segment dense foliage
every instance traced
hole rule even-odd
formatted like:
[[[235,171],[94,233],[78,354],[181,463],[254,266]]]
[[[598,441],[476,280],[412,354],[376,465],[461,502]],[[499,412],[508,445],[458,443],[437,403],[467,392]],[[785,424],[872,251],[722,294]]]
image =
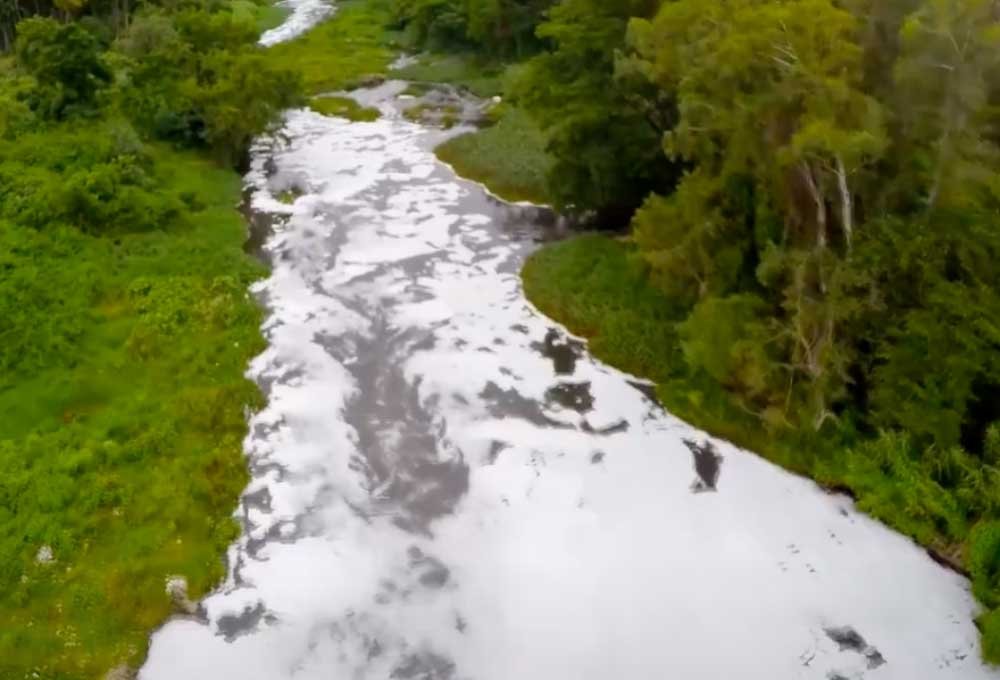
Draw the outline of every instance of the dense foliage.
[[[540,130],[523,111],[517,109],[501,110],[498,123],[477,133],[459,136],[437,147],[436,155],[455,169],[460,175],[483,182],[492,192],[508,201],[525,201],[544,204],[550,197],[545,190],[547,174],[550,170],[551,159],[544,151],[545,139]]]
[[[614,347],[612,327],[655,291],[662,304],[650,345],[627,324],[622,348],[604,352],[615,360],[634,363],[635,347],[648,348],[666,402],[690,418],[766,451],[785,464],[857,494],[861,506],[971,571],[976,593],[989,609],[1000,606],[1000,432],[1000,180],[1000,15],[993,0],[677,0],[637,4],[562,0],[536,31],[548,48],[529,62],[516,94],[547,131],[562,203],[592,208],[635,202],[633,190],[643,190],[629,243],[593,238],[539,254],[525,273],[529,294],[545,309]],[[985,654],[1000,660],[1000,613],[983,616]]]
[[[672,185],[680,164],[662,154],[660,139],[672,121],[671,97],[616,75],[616,58],[624,43],[628,18],[651,15],[658,3],[652,0],[565,0],[551,10],[537,32],[552,48],[531,59],[511,89],[517,102],[528,109],[548,134],[548,151],[556,160],[549,174],[550,195],[563,210],[597,211],[600,224],[624,224],[649,192]]]
[[[411,43],[434,49],[468,48],[486,52],[495,56],[522,57],[538,49],[542,37],[536,35],[536,29],[546,10],[556,4],[555,0],[472,0],[468,2],[457,2],[453,0],[393,0],[394,23],[405,30]]]
[[[256,17],[223,4],[144,4],[137,13],[123,0],[108,7],[99,3],[3,3],[0,36],[12,52],[0,61],[0,578],[0,678],[97,679],[119,664],[134,666],[145,655],[148,633],[172,611],[164,582],[174,574],[186,577],[192,597],[205,593],[223,574],[222,554],[237,530],[230,513],[247,478],[241,449],[246,409],[258,403],[257,389],[242,376],[248,359],[260,349],[258,310],[245,291],[261,268],[241,251],[247,228],[235,209],[242,187],[231,167],[242,159],[249,138],[263,131],[282,108],[299,100],[299,81],[289,70],[272,67],[256,46]]]
[[[600,224],[624,225],[650,192],[674,184],[682,164],[662,153],[660,139],[675,117],[672,98],[641,78],[622,76],[615,65],[624,47],[629,18],[652,16],[659,4],[657,0],[605,0],[519,1],[471,0],[460,4],[449,0],[392,0],[396,26],[403,28],[411,46],[474,55],[472,61],[485,71],[496,70],[498,62],[508,67],[503,87],[510,107],[528,110],[536,127],[544,131],[546,156],[535,171],[505,178],[506,185],[528,184],[540,170],[546,174],[546,182],[534,190],[564,211],[596,218]],[[537,149],[516,161],[521,165],[533,162]],[[474,178],[489,181],[491,172],[473,172]],[[465,142],[471,149],[479,144],[474,138]],[[492,149],[474,149],[480,157]],[[507,164],[506,158],[494,157],[493,162]],[[409,78],[411,68],[401,74]]]

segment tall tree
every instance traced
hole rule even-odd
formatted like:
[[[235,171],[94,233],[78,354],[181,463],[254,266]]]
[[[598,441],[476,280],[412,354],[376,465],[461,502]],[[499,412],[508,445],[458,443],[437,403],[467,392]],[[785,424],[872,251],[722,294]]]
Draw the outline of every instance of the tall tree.
[[[819,427],[831,414],[830,402],[843,396],[846,357],[835,329],[845,310],[831,290],[839,260],[851,252],[861,221],[857,200],[864,171],[879,160],[887,145],[882,106],[862,89],[864,77],[862,51],[855,40],[858,26],[855,17],[827,0],[722,0],[712,3],[681,0],[664,5],[653,21],[633,20],[629,37],[651,81],[677,97],[678,122],[665,138],[666,153],[696,166],[668,199],[655,199],[636,218],[636,238],[654,270],[666,263],[696,263],[714,255],[732,260],[734,244],[749,243],[740,264],[711,264],[718,285],[705,285],[705,265],[698,286],[700,296],[724,293],[740,269],[760,263],[759,282],[773,293],[781,311],[773,335],[782,346],[792,385],[803,381],[802,399],[812,423]],[[750,187],[751,204],[725,213],[737,187]],[[680,221],[669,224],[655,215],[659,200],[678,207],[665,212]],[[677,268],[666,276],[685,274]],[[714,240],[720,247],[704,248]],[[689,267],[688,276],[700,277]]]
[[[565,0],[551,9],[547,21],[538,28],[539,37],[550,42],[553,48],[530,61],[515,89],[516,96],[542,125],[549,137],[549,150],[557,160],[551,173],[551,193],[563,208],[598,211],[600,221],[610,226],[626,221],[650,190],[667,190],[672,185],[676,167],[662,155],[660,139],[669,123],[669,115],[655,116],[639,102],[634,81],[616,77],[616,56],[624,47],[628,19],[637,16],[651,16],[659,4],[658,0]]]
[[[906,21],[901,30],[901,54],[896,69],[900,115],[916,168],[915,179],[929,209],[945,204],[960,204],[976,200],[971,194],[990,182],[998,157],[992,144],[983,141],[990,90],[989,79],[1000,65],[1000,11],[995,0],[926,0]]]

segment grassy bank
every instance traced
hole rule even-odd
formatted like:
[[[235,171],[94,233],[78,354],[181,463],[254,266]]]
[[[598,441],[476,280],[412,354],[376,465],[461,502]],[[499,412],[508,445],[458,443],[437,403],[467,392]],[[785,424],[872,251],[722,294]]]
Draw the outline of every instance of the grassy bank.
[[[546,188],[547,176],[553,160],[545,153],[545,139],[542,132],[526,113],[516,108],[506,108],[496,124],[490,127],[449,140],[436,149],[437,156],[454,168],[459,175],[483,183],[494,193],[508,201],[527,201],[540,204],[549,202]]]
[[[169,577],[184,577],[192,601],[206,594],[224,576],[224,553],[240,529],[231,514],[248,477],[241,444],[246,432],[245,412],[260,405],[260,393],[243,375],[249,360],[264,348],[259,333],[260,311],[246,290],[264,268],[242,251],[247,229],[236,208],[242,197],[240,176],[207,161],[199,154],[145,141],[113,109],[99,110],[89,119],[27,131],[0,149],[0,334],[0,620],[0,678],[94,680],[115,667],[138,667],[146,653],[149,635],[176,607],[165,588]],[[342,2],[336,16],[298,40],[274,49],[267,58],[304,74],[309,93],[343,88],[386,69],[391,59],[384,1]],[[285,11],[270,4],[246,2],[233,5],[234,14],[254,19],[261,29],[276,25]],[[372,112],[336,99],[313,99],[313,105],[325,112],[370,119]]]
[[[325,115],[345,118],[353,122],[370,122],[376,120],[380,117],[380,111],[375,108],[362,106],[349,97],[337,96],[324,96],[320,97],[313,97],[310,101],[310,108],[319,113]]]
[[[253,22],[261,33],[281,25],[291,12],[289,9],[272,0],[232,0],[230,4],[233,14],[239,17],[248,19]]]
[[[145,654],[148,633],[169,615],[172,605],[164,584],[171,574],[186,577],[192,599],[206,593],[223,576],[223,553],[238,531],[230,513],[247,479],[241,444],[246,428],[244,411],[260,402],[256,387],[242,377],[249,359],[262,349],[259,309],[245,291],[263,269],[242,252],[246,226],[235,209],[242,187],[238,176],[191,155],[154,147],[146,151],[160,201],[174,207],[154,229],[95,236],[70,227],[33,228],[0,221],[0,309],[5,319],[0,384],[0,644],[0,678],[98,678],[117,664],[135,665]],[[59,180],[58,168],[35,168],[36,177],[50,173]]]
[[[385,27],[391,18],[388,0],[345,0],[337,3],[337,11],[333,18],[321,24],[296,40],[274,46],[269,50],[268,57],[275,66],[292,69],[301,74],[307,94],[315,94],[352,88],[362,83],[366,77],[385,74],[395,55],[392,45],[394,37]]]
[[[801,474],[820,474],[827,484],[838,485],[837,474],[823,465],[829,447],[820,441],[776,438],[762,427],[761,421],[740,408],[719,385],[707,377],[690,373],[685,360],[678,325],[685,317],[685,312],[650,283],[648,269],[635,255],[635,247],[628,239],[597,235],[585,235],[544,247],[530,257],[521,271],[526,295],[542,312],[567,326],[573,332],[589,339],[590,350],[602,360],[625,371],[657,382],[659,400],[674,414],[710,432],[758,452],[781,465]]]
[[[656,382],[659,401],[675,415],[707,431],[756,452],[794,472],[813,477],[829,488],[849,489],[859,497],[859,506],[897,529],[959,562],[955,539],[967,536],[970,530],[958,513],[939,506],[937,514],[927,512],[922,503],[942,506],[940,492],[920,485],[906,494],[921,496],[920,502],[908,502],[899,496],[903,486],[916,483],[916,475],[887,474],[884,463],[874,454],[867,462],[848,448],[860,443],[860,438],[843,435],[834,438],[766,427],[759,417],[748,413],[724,388],[708,376],[687,368],[681,324],[686,314],[650,282],[647,266],[636,255],[636,249],[630,240],[599,235],[587,235],[544,247],[529,258],[522,271],[525,294],[542,312],[567,326],[571,331],[589,339],[589,347],[597,357],[618,368]]]
[[[1000,660],[1000,610],[989,611],[1000,599],[994,556],[1000,551],[1000,527],[996,522],[978,521],[965,510],[962,498],[939,485],[914,458],[903,438],[887,435],[873,439],[844,429],[831,436],[766,426],[759,417],[749,414],[728,391],[708,376],[687,368],[682,322],[686,314],[651,284],[647,267],[638,257],[631,241],[596,235],[587,235],[545,247],[528,259],[522,272],[525,294],[542,312],[567,326],[573,332],[589,339],[590,350],[606,363],[656,382],[659,400],[669,411],[696,426],[753,451],[794,472],[811,477],[827,487],[851,492],[859,508],[930,549],[935,557],[971,574],[975,594],[988,610],[980,620],[986,659]]]
[[[539,127],[523,110],[504,102],[491,111],[491,126],[454,138],[437,147],[435,153],[443,161],[452,166],[460,176],[485,184],[493,193],[508,201],[527,201],[541,204],[550,203],[547,188],[547,177],[553,160],[545,151],[546,137]],[[411,81],[415,93],[438,82],[465,89],[480,98],[489,98],[502,95],[509,66],[472,53],[455,54],[423,54],[414,64],[392,72],[392,77]]]

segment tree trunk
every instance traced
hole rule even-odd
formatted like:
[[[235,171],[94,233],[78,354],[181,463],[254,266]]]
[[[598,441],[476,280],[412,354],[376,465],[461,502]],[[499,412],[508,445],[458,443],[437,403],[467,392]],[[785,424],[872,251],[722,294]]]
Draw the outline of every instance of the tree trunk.
[[[853,232],[853,198],[848,185],[847,174],[842,158],[838,155],[836,159],[837,166],[836,171],[837,181],[841,199],[841,220],[847,251],[849,254],[852,248]]]
[[[816,180],[811,167],[808,162],[803,161],[801,165],[801,171],[807,187],[816,207],[816,247],[821,250],[826,248],[828,243],[827,222],[827,211],[825,199]]]

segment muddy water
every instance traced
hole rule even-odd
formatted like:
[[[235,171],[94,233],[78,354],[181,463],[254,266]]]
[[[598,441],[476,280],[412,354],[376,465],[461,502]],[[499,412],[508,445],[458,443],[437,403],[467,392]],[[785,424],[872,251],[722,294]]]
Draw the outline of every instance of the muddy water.
[[[551,217],[534,208],[504,205],[436,162],[430,149],[442,134],[401,118],[393,83],[365,95],[386,113],[381,121],[360,124],[292,110],[279,136],[258,141],[247,180],[254,211],[273,230],[263,246],[273,273],[254,290],[269,313],[263,330],[270,345],[249,369],[268,397],[268,407],[252,419],[246,450],[253,477],[240,506],[245,533],[230,550],[228,582],[200,604],[199,615],[174,619],[155,635],[142,680],[283,679],[555,680],[890,679],[999,677],[980,665],[972,599],[964,579],[939,567],[913,544],[856,512],[850,502],[678,422],[650,401],[643,384],[592,359],[583,345],[526,303],[518,278],[519,265],[548,232]],[[300,195],[290,206],[276,199],[289,189]]]

